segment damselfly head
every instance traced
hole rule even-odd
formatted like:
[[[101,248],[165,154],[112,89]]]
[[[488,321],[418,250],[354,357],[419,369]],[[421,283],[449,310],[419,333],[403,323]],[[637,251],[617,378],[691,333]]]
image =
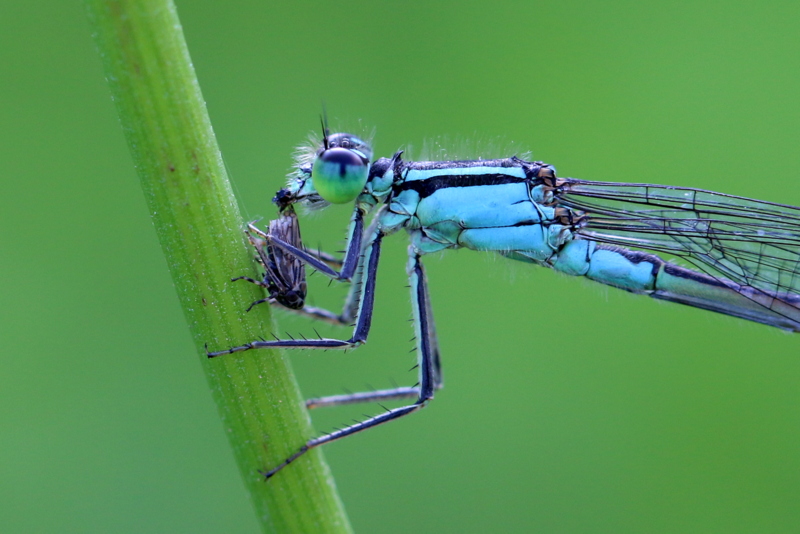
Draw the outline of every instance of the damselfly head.
[[[317,150],[312,167],[311,176],[316,191],[322,199],[334,204],[340,204],[352,202],[364,190],[368,177],[370,160],[372,156],[372,151],[368,144],[354,135],[343,133],[338,133],[331,135],[324,135],[322,146]]]
[[[370,144],[362,137],[347,133],[329,134],[323,121],[322,138],[318,135],[312,135],[309,142],[300,146],[295,155],[296,163],[295,170],[290,174],[287,187],[278,191],[272,201],[282,210],[291,204],[298,203],[311,210],[323,208],[329,205],[352,202],[364,191],[369,175],[370,162],[373,154]]]

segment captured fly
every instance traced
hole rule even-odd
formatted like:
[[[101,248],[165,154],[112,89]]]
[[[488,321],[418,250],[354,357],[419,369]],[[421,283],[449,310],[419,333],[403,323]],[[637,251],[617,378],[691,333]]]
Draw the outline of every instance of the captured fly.
[[[303,308],[307,290],[305,265],[294,256],[268,242],[268,236],[277,238],[298,248],[303,248],[298,220],[293,208],[289,206],[282,210],[279,218],[270,221],[267,234],[255,227],[254,223],[249,223],[247,227],[248,239],[257,252],[258,261],[264,266],[264,275],[261,281],[244,276],[237,277],[232,280],[245,280],[265,288],[268,294],[266,298],[253,302],[248,309],[265,302],[277,303],[287,308],[295,310]]]

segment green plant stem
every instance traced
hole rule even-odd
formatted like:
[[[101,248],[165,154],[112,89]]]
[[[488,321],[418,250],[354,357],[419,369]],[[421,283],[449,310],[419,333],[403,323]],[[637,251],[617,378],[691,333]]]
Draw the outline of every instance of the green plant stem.
[[[272,467],[297,450],[311,434],[310,421],[287,360],[278,352],[254,351],[207,360],[204,345],[217,349],[240,344],[271,330],[267,305],[244,314],[249,303],[263,296],[255,285],[229,282],[231,275],[256,275],[249,246],[242,235],[243,222],[230,186],[172,0],[86,0],[92,29],[152,218],[192,335],[242,475],[265,531],[288,532],[350,532],[350,527],[328,471],[318,451],[310,452],[266,483],[256,470]]]

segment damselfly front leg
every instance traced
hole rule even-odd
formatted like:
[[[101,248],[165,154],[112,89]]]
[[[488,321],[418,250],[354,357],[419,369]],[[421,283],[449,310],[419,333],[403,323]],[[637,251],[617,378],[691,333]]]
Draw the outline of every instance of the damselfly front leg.
[[[280,304],[291,311],[310,317],[324,320],[340,325],[352,323],[357,314],[358,302],[358,295],[361,285],[361,269],[354,274],[350,290],[346,299],[342,314],[338,315],[322,308],[298,307],[286,305],[297,301],[298,288],[303,288],[302,297],[305,298],[305,269],[292,253],[300,249],[330,266],[341,266],[343,262],[327,254],[309,250],[303,246],[296,216],[293,209],[289,207],[283,211],[280,218],[269,222],[269,232],[263,232],[252,223],[248,225],[248,238],[256,250],[260,261],[265,268],[264,280],[256,280],[243,276],[232,279],[234,281],[243,279],[267,289],[270,296],[254,302],[247,310],[260,303]],[[391,389],[316,398],[307,400],[306,405],[309,409],[326,406],[401,399],[419,396],[419,387],[398,387]],[[438,349],[433,352],[438,378]],[[366,230],[369,235],[375,233],[375,226]],[[272,240],[279,240],[284,248],[276,246]],[[426,299],[428,310],[427,314],[430,318],[430,301]],[[432,334],[432,345],[435,346],[435,334]],[[432,318],[430,328],[433,332]],[[303,299],[298,302],[303,306]]]
[[[320,308],[309,308],[287,306],[302,314],[340,324],[350,324],[356,317],[355,309],[363,310],[364,303],[363,298],[357,300],[353,297],[360,293],[364,296],[365,291],[361,291],[363,273],[369,263],[364,261],[367,256],[378,255],[380,247],[380,235],[375,228],[370,228],[373,240],[361,251],[364,232],[363,218],[364,214],[362,207],[356,207],[352,217],[347,242],[347,246],[341,270],[337,271],[303,248],[298,233],[285,231],[289,224],[277,224],[281,219],[270,222],[270,229],[280,230],[273,234],[265,234],[251,224],[248,228],[251,240],[265,265],[266,274],[264,284],[254,280],[248,280],[259,285],[270,286],[274,285],[273,278],[289,278],[278,276],[284,271],[298,272],[294,264],[307,265],[336,281],[352,282],[350,293],[341,316]],[[353,337],[347,341],[327,339],[314,340],[316,348],[345,348],[357,346],[365,341],[371,319],[371,309],[372,303],[368,301],[368,313],[358,312],[357,316],[368,321],[360,326],[356,323]],[[226,350],[209,353],[209,357],[257,348],[302,346],[299,340],[285,340],[281,341],[256,341]],[[270,296],[251,305],[274,299],[280,301],[282,294],[270,290]],[[302,285],[305,298],[305,278],[303,274]],[[274,260],[277,254],[281,254],[279,263]],[[282,264],[292,268],[281,269]],[[286,287],[288,283],[282,283],[280,287]],[[297,221],[292,216],[291,221]],[[357,269],[361,262],[361,268]]]
[[[352,323],[345,313],[338,315],[324,309],[305,306],[306,288],[305,265],[293,255],[273,245],[270,241],[271,236],[302,250],[330,266],[341,267],[343,262],[328,254],[303,247],[298,222],[293,209],[290,205],[282,211],[280,217],[269,222],[267,234],[256,227],[254,222],[249,223],[246,230],[247,236],[257,253],[257,259],[264,268],[263,280],[256,280],[246,276],[235,277],[232,281],[244,280],[267,289],[268,297],[252,302],[246,311],[250,311],[254,306],[264,303],[276,304],[293,312],[310,317],[324,320],[339,325]]]
[[[302,348],[323,348],[327,349],[355,347],[365,342],[370,328],[374,298],[375,281],[381,241],[383,234],[379,231],[375,231],[366,244],[364,254],[360,254],[363,226],[361,213],[357,208],[352,228],[357,231],[351,232],[342,272],[337,272],[304,251],[279,239],[270,239],[270,243],[279,249],[291,254],[305,264],[309,265],[335,280],[350,281],[358,265],[365,271],[363,282],[360,286],[361,294],[358,304],[358,311],[353,334],[349,340],[338,340],[332,339],[255,341],[223,351],[212,352],[207,355],[212,357],[259,348],[289,347]]]

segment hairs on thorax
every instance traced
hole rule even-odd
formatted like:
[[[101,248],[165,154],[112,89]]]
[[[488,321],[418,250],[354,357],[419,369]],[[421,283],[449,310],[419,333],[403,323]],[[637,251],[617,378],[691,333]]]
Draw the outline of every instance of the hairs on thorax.
[[[420,161],[441,161],[495,159],[516,156],[522,159],[527,159],[531,158],[531,152],[512,141],[502,138],[482,136],[477,133],[469,137],[452,137],[443,135],[425,139],[418,157]],[[406,160],[414,160],[417,156],[410,147],[404,155]]]

